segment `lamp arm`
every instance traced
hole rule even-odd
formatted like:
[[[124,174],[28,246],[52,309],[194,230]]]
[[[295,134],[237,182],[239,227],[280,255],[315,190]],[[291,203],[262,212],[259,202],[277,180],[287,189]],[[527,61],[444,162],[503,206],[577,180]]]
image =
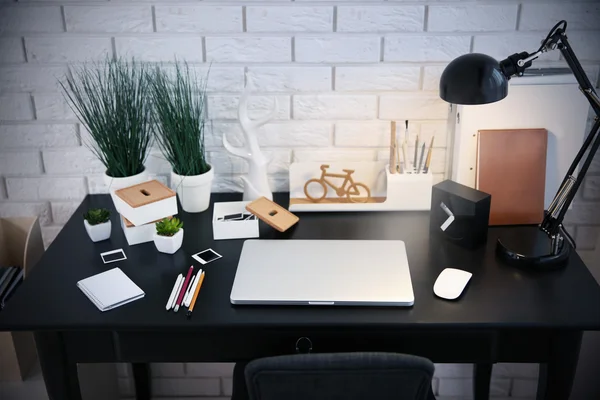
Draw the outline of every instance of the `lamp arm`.
[[[517,62],[518,66],[526,68],[526,65],[536,58],[543,52],[558,48],[561,52],[577,81],[580,89],[590,104],[596,115],[595,121],[592,128],[570,167],[554,199],[546,212],[540,228],[554,240],[562,240],[560,235],[563,230],[562,222],[591,164],[596,153],[600,147],[600,101],[597,94],[570,45],[565,30],[558,28],[543,44],[539,51]],[[574,175],[585,154],[588,153],[576,178]]]
[[[509,79],[513,76],[522,76],[525,70],[543,53],[556,49],[560,51],[577,81],[580,89],[590,104],[596,116],[593,126],[582,146],[568,170],[555,197],[546,211],[540,229],[552,239],[554,254],[560,252],[563,245],[564,235],[575,245],[562,225],[563,220],[591,164],[596,153],[600,147],[600,99],[571,47],[566,34],[566,21],[561,21],[554,26],[537,51],[531,54],[526,52],[514,54],[499,62],[503,74]],[[581,164],[581,168],[575,177],[576,170]],[[581,162],[585,155],[585,161]]]

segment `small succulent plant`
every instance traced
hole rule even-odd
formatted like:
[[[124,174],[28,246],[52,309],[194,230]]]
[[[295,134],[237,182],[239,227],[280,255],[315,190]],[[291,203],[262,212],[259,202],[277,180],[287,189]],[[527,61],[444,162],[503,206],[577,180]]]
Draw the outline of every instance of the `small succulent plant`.
[[[91,225],[96,225],[104,223],[109,221],[110,217],[110,212],[108,209],[100,208],[94,208],[88,210],[84,215],[84,219]]]
[[[183,226],[183,222],[174,217],[170,219],[166,218],[156,223],[156,230],[158,235],[170,237],[175,235]]]

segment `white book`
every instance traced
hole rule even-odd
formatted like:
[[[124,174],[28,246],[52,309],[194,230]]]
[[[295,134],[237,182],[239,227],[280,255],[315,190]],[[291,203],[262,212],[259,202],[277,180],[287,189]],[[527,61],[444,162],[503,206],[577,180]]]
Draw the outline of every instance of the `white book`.
[[[144,297],[145,293],[128,277],[126,276],[120,268],[115,268],[110,270],[79,281],[77,285],[80,289],[97,307],[101,311],[106,311],[120,306]]]

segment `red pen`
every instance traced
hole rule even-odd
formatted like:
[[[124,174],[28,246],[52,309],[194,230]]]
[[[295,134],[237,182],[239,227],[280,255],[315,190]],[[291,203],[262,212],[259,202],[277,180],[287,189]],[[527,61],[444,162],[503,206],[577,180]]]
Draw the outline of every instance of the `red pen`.
[[[191,276],[193,272],[193,264],[189,269],[187,275],[183,284],[177,300],[176,304],[174,308],[174,312],[178,312],[178,310],[181,304],[190,281]]]

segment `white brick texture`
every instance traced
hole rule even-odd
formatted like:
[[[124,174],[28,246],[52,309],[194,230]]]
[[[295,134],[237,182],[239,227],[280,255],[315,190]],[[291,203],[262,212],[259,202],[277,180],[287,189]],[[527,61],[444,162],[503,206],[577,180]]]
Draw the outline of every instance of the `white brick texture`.
[[[480,36],[475,36],[473,50],[474,52],[487,54],[499,60],[501,60],[512,54],[527,50],[533,52],[539,48],[543,35],[531,33],[525,34],[499,34]],[[559,59],[560,55],[560,51],[553,51],[542,54],[539,58],[540,61],[555,61]]]
[[[250,118],[256,118],[268,114],[276,104],[278,111],[274,119],[284,120],[290,119],[290,96],[251,96],[248,102],[248,111]],[[207,101],[208,115],[210,119],[237,119],[238,108],[240,95],[208,95]]]
[[[293,95],[294,117],[298,119],[374,119],[376,116],[377,97],[373,95]]]
[[[151,7],[148,5],[144,6],[127,6],[129,7],[115,6],[110,7],[104,6],[68,6],[64,7],[66,27],[68,32],[96,33],[149,32],[153,32]]]
[[[333,7],[308,7],[270,6],[248,6],[246,10],[247,28],[248,32],[332,32],[333,28]]]
[[[325,37],[296,37],[295,42],[295,51],[296,61],[301,62],[323,63],[352,62],[378,62],[380,58],[380,38],[373,36],[329,36]]]
[[[598,15],[600,15],[600,5],[598,2],[582,3],[578,4],[570,2],[562,2],[551,4],[532,4],[526,3],[522,5],[521,18],[519,28],[521,30],[539,30],[544,32],[549,30],[552,26],[560,20],[567,20],[569,27],[576,25],[577,29],[598,29]]]
[[[25,61],[25,56],[22,38],[16,37],[4,38],[0,37],[0,64],[5,63],[19,63]]]
[[[229,92],[238,93],[244,89],[244,67],[215,66],[215,65],[206,66],[206,64],[189,64],[191,74],[207,85],[206,88],[208,92]],[[175,67],[169,64],[165,63],[163,67],[165,72],[171,76],[175,76]]]
[[[260,146],[269,147],[327,147],[331,144],[331,137],[333,130],[333,123],[322,121],[282,121],[280,122],[272,122],[262,127],[258,135],[258,141]],[[223,122],[219,121],[213,123],[209,130],[205,139],[205,143],[207,147],[222,147],[222,136],[227,134],[227,138],[233,146],[243,146],[243,138],[241,129],[238,122]]]
[[[33,200],[46,199],[69,200],[80,200],[86,195],[85,178],[81,177],[60,177],[20,178],[6,178],[7,192],[10,200]]]
[[[459,56],[469,52],[471,39],[470,36],[394,36],[385,36],[384,55],[384,61],[426,62],[439,62],[450,61]]]
[[[51,216],[49,204],[46,202],[26,202],[20,201],[18,202],[3,202],[0,208],[0,217],[11,217],[34,216],[39,216],[40,224],[44,226],[47,225],[51,222]]]
[[[412,91],[418,90],[420,72],[420,67],[388,66],[379,66],[349,67],[341,66],[336,68],[336,73],[335,90],[340,91]]]
[[[164,32],[230,33],[242,32],[243,27],[242,16],[242,7],[238,6],[226,6],[222,7],[212,6],[165,6],[159,5],[155,7],[157,32]]]
[[[63,32],[63,27],[60,6],[39,6],[37,7],[3,7],[0,11],[0,34],[13,33],[50,33]]]
[[[108,37],[65,37],[55,36],[41,37],[38,36],[34,37],[25,37],[25,42],[27,54],[27,61],[34,63],[52,63],[75,62],[86,62],[105,59],[111,52],[111,39]]]
[[[73,214],[80,204],[77,202],[52,202],[51,204],[52,218],[53,222],[57,224],[65,224]]]
[[[26,152],[0,152],[0,171],[6,175],[19,175],[23,174],[25,175],[38,174],[42,173],[42,169],[39,151],[28,151]]]
[[[33,119],[33,109],[30,95],[26,94],[8,94],[4,95],[0,94],[0,122],[5,121],[20,121]]]
[[[291,38],[287,37],[206,37],[206,51],[207,61],[212,62],[287,62],[291,61]]]
[[[115,42],[117,54],[122,57],[127,58],[133,57],[139,60],[152,62],[169,61],[173,61],[176,59],[184,59],[190,62],[203,62],[203,46],[201,37],[191,37],[185,36],[176,38],[165,36],[156,37],[142,36],[140,37],[119,37],[115,38]]]
[[[50,174],[78,174],[103,173],[106,169],[102,163],[98,160],[90,150],[85,147],[79,147],[70,149],[59,149],[45,150],[42,154],[45,171]]]
[[[380,104],[379,117],[383,119],[409,120],[420,119],[447,119],[449,106],[436,95],[417,95],[411,94],[409,95],[382,95],[380,98]]]
[[[40,94],[34,95],[34,100],[37,120],[55,120],[59,121],[66,120],[76,121],[76,116],[66,100],[62,94],[58,93],[54,94]]]
[[[338,7],[338,15],[337,32],[380,32],[384,31],[401,32],[416,32],[423,31],[425,10],[425,6],[388,6],[375,5],[371,6],[342,6]]]
[[[404,120],[409,120],[408,142],[435,140],[431,168],[436,183],[445,178],[452,149],[447,127],[448,105],[438,98],[439,79],[447,63],[468,52],[482,52],[499,59],[519,51],[533,51],[558,19],[568,19],[570,43],[587,71],[591,71],[596,84],[600,65],[600,5],[599,1],[525,0],[210,0],[135,0],[0,0],[0,216],[39,215],[45,244],[50,245],[87,193],[106,193],[102,165],[77,136],[89,137],[67,104],[56,80],[65,78],[69,68],[114,57],[134,58],[160,66],[172,74],[174,58],[187,62],[200,79],[208,75],[205,141],[209,160],[216,172],[212,190],[216,192],[243,191],[242,176],[249,170],[246,161],[228,154],[221,143],[224,134],[234,146],[242,146],[244,139],[237,118],[240,95],[246,84],[251,86],[249,117],[256,118],[268,114],[277,98],[278,111],[274,119],[258,130],[258,142],[272,161],[269,167],[269,183],[274,191],[289,191],[289,167],[292,162],[387,161],[390,121],[396,121],[400,136],[404,138]],[[152,366],[154,395],[157,400],[193,399],[226,400],[231,394],[232,363],[157,363]],[[597,156],[566,219],[584,256],[594,253],[600,231],[600,156]],[[534,399],[538,366],[530,364],[495,364],[491,399]],[[433,386],[440,400],[463,400],[471,397],[472,364],[438,364]],[[168,184],[171,168],[157,148],[153,148],[145,164],[152,177]],[[118,366],[121,395],[132,398],[134,393],[129,366]],[[542,55],[536,65],[566,67],[557,50]]]
[[[77,126],[73,124],[39,125],[0,125],[0,149],[37,148],[62,147],[76,146],[80,143],[77,138]]]
[[[518,4],[509,4],[504,5],[446,6],[437,6],[433,5],[429,7],[429,11],[428,30],[432,32],[459,32],[466,31],[470,32],[489,31],[513,31],[516,27]]]
[[[326,91],[331,90],[332,84],[332,71],[330,67],[312,66],[295,66],[291,67],[249,67],[249,74],[257,91],[275,92],[298,91]]]
[[[0,91],[17,92],[21,91],[25,92],[44,91],[58,91],[60,87],[58,83],[58,79],[64,79],[67,72],[67,68],[63,66],[54,66],[50,67],[44,66],[6,66],[0,68]]]

